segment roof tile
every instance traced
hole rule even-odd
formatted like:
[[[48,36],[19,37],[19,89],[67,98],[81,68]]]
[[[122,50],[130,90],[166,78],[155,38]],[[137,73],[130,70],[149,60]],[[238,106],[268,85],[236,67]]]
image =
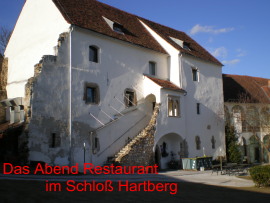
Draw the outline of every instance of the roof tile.
[[[216,64],[222,66],[222,64],[196,42],[183,32],[170,28],[134,15],[94,0],[53,0],[53,1],[60,11],[68,23],[103,34],[108,36],[134,44],[163,53],[167,53],[161,46],[142,25],[139,20],[141,20],[149,26],[160,35],[169,43],[177,49],[184,53],[191,55]],[[114,22],[121,24],[125,29],[125,34],[120,34],[112,30],[105,21],[103,17],[105,17]],[[191,50],[189,51],[184,49],[172,40],[170,36],[181,40],[189,44]]]

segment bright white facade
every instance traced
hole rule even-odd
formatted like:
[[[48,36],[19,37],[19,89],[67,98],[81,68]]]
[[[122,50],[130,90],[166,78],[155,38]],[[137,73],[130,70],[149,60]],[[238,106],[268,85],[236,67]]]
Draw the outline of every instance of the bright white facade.
[[[134,138],[148,123],[151,117],[154,103],[161,103],[157,122],[153,152],[157,154],[156,159],[161,168],[167,168],[167,164],[172,158],[170,154],[174,154],[176,160],[186,157],[215,156],[224,155],[225,142],[223,115],[223,98],[221,65],[186,54],[171,44],[143,21],[138,21],[165,51],[161,52],[121,40],[67,23],[53,2],[42,0],[27,0],[16,26],[5,54],[9,61],[9,70],[7,91],[9,99],[19,97],[25,97],[25,85],[30,77],[34,78],[30,102],[24,101],[30,111],[28,128],[29,134],[29,160],[46,162],[52,165],[65,165],[79,163],[80,167],[85,162],[90,162],[96,165],[103,165],[109,157],[114,155],[126,144],[128,140]],[[90,61],[90,46],[97,49],[97,61]],[[38,63],[42,57],[41,68],[38,74],[34,76],[34,65]],[[149,71],[149,62],[155,62],[155,75]],[[87,102],[88,90],[92,92],[95,101]],[[166,84],[173,85],[178,88],[168,88]],[[63,34],[61,40],[57,41],[59,34]],[[127,96],[132,99],[131,103],[126,100]],[[33,27],[33,32],[29,32],[29,27]],[[157,83],[155,79],[163,84]]]

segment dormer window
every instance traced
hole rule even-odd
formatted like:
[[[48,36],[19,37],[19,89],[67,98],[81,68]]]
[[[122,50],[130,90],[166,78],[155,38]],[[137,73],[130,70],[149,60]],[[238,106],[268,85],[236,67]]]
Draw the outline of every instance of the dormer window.
[[[124,29],[122,25],[118,23],[113,23],[113,29],[114,31],[119,33],[122,34],[125,32],[123,31]]]
[[[191,50],[190,47],[190,43],[185,42],[179,39],[172,37],[170,37],[171,39],[172,40],[182,48],[189,51]]]
[[[183,48],[186,50],[190,51],[190,44],[185,42],[183,44]]]

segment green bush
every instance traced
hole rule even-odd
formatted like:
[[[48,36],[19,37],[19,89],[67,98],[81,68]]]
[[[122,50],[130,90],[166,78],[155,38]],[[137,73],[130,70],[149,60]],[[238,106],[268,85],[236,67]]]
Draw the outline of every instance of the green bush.
[[[250,174],[254,182],[258,187],[263,186],[269,186],[270,184],[270,165],[267,165],[263,166],[255,166],[249,169]]]

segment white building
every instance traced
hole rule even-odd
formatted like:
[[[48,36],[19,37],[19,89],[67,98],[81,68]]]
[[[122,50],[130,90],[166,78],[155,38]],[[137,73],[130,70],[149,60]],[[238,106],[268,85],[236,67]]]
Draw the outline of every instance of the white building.
[[[268,153],[270,152],[270,83],[270,79],[256,77],[224,74],[223,77],[224,99],[226,124],[234,126],[237,134],[242,154],[244,160],[248,161],[249,163],[264,162],[268,163],[269,161]]]
[[[176,30],[125,12],[94,0],[52,0],[27,0],[20,15],[4,55],[8,58],[8,81],[7,88],[8,100],[1,103],[6,103],[8,112],[17,112],[24,108],[26,119],[30,161],[43,161],[53,165],[65,165],[77,163],[91,162],[99,166],[106,162],[107,158],[117,153],[142,130],[147,126],[153,112],[153,105],[159,102],[160,108],[154,134],[154,142],[151,149],[161,168],[166,168],[172,151],[176,160],[184,157],[209,156],[224,155],[224,128],[223,115],[222,64],[186,34]],[[12,103],[15,97],[18,101],[17,105]],[[12,122],[20,121],[18,116]],[[146,155],[142,149],[141,157]]]

